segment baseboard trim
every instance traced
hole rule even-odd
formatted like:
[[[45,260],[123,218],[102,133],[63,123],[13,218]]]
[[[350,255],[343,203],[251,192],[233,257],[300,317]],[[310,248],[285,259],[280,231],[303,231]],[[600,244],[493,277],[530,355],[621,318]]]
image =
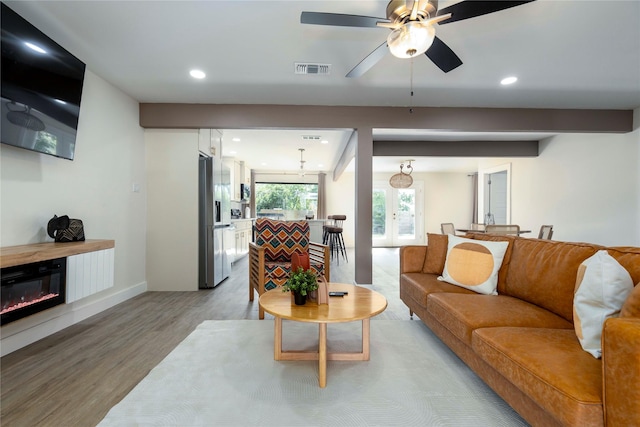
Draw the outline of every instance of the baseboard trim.
[[[0,342],[0,356],[4,356],[77,323],[147,291],[147,282],[145,281],[131,287],[104,297],[98,300],[83,304],[82,300],[71,304],[67,304],[60,308],[58,314],[52,318],[47,319],[29,326],[8,336],[3,333]]]

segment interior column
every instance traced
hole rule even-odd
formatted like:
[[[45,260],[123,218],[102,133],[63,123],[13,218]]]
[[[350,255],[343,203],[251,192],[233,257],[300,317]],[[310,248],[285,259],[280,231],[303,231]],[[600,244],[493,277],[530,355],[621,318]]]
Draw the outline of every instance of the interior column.
[[[356,129],[357,133],[355,155],[355,197],[356,201],[355,212],[355,284],[372,284],[372,170],[373,144],[372,127],[360,127]]]

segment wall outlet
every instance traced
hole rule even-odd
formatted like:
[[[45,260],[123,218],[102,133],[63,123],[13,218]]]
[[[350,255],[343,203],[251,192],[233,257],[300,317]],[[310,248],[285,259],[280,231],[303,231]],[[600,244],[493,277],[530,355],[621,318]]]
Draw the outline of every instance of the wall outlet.
[[[140,191],[140,185],[137,183],[132,183],[132,192],[137,193],[141,192]]]

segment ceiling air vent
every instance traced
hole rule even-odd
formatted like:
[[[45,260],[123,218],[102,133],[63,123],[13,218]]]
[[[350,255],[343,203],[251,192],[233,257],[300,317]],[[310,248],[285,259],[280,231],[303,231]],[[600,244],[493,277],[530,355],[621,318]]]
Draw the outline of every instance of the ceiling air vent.
[[[295,63],[295,74],[304,74],[311,75],[309,74],[322,75],[326,75],[330,74],[330,70],[331,66],[330,64],[304,63]]]
[[[305,141],[319,141],[321,138],[321,136],[313,135],[303,135],[302,138]]]

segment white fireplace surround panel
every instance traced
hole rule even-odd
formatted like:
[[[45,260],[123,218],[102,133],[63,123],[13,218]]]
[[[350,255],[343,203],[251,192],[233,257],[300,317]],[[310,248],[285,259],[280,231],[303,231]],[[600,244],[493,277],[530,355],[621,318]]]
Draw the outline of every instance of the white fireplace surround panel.
[[[71,256],[67,257],[66,298],[67,304],[89,296],[114,286],[114,248],[110,248]]]

